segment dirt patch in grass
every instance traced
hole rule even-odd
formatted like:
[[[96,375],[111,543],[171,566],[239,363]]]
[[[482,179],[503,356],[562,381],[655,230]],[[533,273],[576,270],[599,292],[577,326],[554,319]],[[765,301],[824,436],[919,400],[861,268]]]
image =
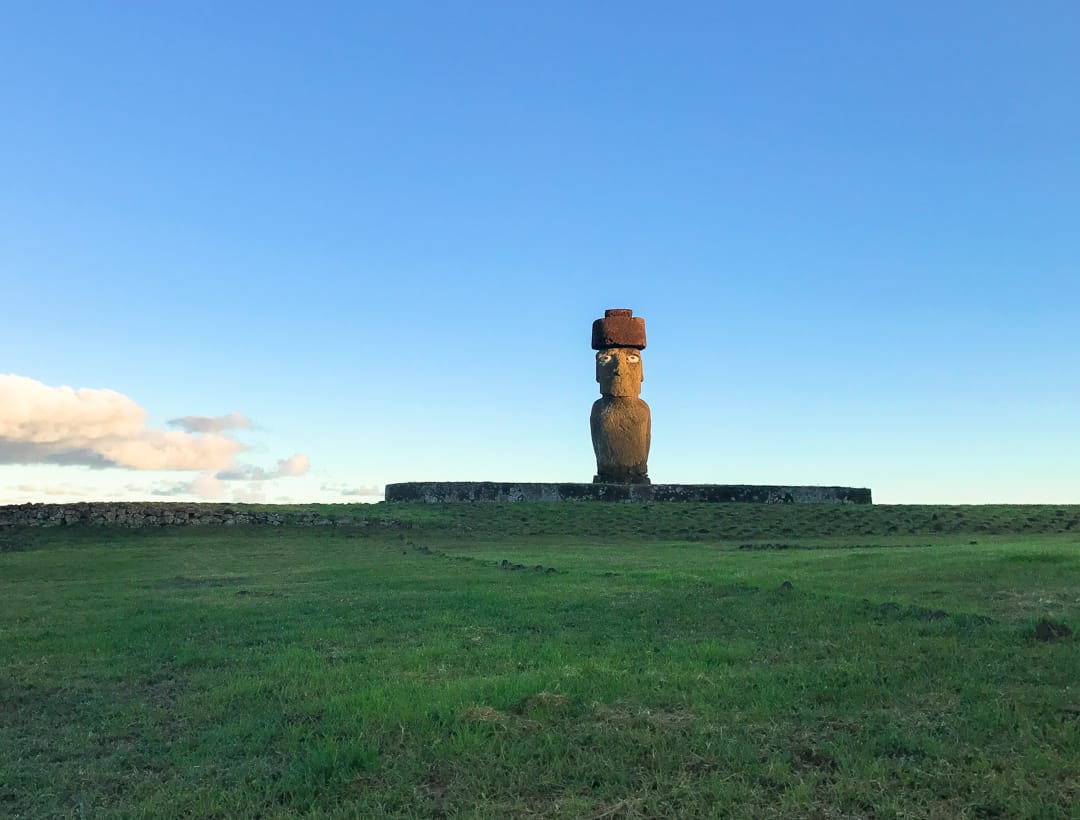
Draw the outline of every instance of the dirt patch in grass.
[[[768,551],[798,549],[806,549],[809,547],[784,543],[746,543],[738,545],[738,549],[744,551]]]
[[[512,710],[515,714],[523,714],[535,711],[563,711],[568,708],[569,700],[565,695],[543,691],[524,699],[514,706]]]
[[[136,696],[150,706],[166,710],[171,709],[179,699],[186,691],[186,680],[167,673],[162,673],[147,678],[139,682],[135,690]]]
[[[815,771],[830,774],[836,772],[838,764],[833,756],[816,748],[803,746],[794,749],[792,753],[792,770],[799,772],[810,772]]]
[[[1009,610],[1015,617],[1032,616],[1068,607],[1074,603],[1068,596],[1056,591],[1043,588],[1029,588],[1020,589],[1009,589],[999,590],[992,593],[993,599]],[[1080,601],[1080,596],[1075,600]]]
[[[869,616],[879,623],[891,621],[910,620],[939,621],[949,619],[961,625],[973,625],[993,623],[993,619],[983,615],[968,613],[950,613],[940,609],[933,609],[911,605],[905,606],[893,601],[874,603],[865,599],[860,605],[860,612]]]
[[[462,720],[468,723],[485,723],[501,725],[508,725],[512,718],[511,715],[489,706],[474,706],[466,710],[462,716]]]
[[[674,710],[652,709],[621,704],[598,704],[593,707],[591,714],[595,722],[603,725],[620,727],[641,726],[664,729],[689,725],[697,718],[696,714],[688,710]]]
[[[602,807],[589,816],[590,820],[615,820],[619,818],[643,818],[647,816],[643,811],[645,801],[641,798],[626,798],[607,806]]]
[[[447,554],[444,550],[434,549],[425,545],[417,545],[408,540],[405,544],[418,554],[442,558],[449,560],[474,563],[493,567],[503,571],[529,571],[544,574],[556,574],[560,572],[556,568],[538,564],[530,566],[505,559],[498,561],[485,561],[472,556]],[[403,550],[402,555],[407,554],[409,550]]]
[[[509,571],[531,570],[540,573],[553,574],[559,571],[553,567],[547,567],[538,564],[532,567],[527,566],[519,563],[513,563],[504,558],[498,565],[499,569]]]
[[[189,578],[180,574],[170,579],[164,580],[153,585],[154,589],[162,590],[167,589],[189,589],[240,586],[250,583],[251,578],[246,576],[198,578]]]
[[[474,706],[466,710],[462,716],[462,721],[469,724],[483,724],[524,731],[532,731],[541,728],[542,724],[536,720],[527,719],[501,711],[490,706]]]
[[[1028,552],[1004,556],[998,560],[1010,564],[1033,564],[1052,565],[1066,563],[1070,563],[1074,560],[1068,556],[1058,553]]]
[[[736,582],[729,585],[722,586],[716,589],[716,594],[722,597],[726,596],[751,595],[760,592],[759,587],[740,582]]]
[[[78,699],[76,693],[54,686],[37,686],[33,684],[0,678],[0,715],[11,715],[23,709],[27,714],[35,713],[44,715],[55,711],[63,715],[74,714]]]
[[[436,820],[441,820],[447,816],[447,802],[452,792],[452,782],[453,778],[448,766],[442,762],[438,762],[431,767],[427,775],[419,783],[420,790],[428,802],[428,816]]]

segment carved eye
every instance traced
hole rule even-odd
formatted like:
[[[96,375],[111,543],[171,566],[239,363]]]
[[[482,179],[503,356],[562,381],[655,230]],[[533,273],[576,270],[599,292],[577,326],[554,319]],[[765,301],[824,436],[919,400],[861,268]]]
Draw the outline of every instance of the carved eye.
[[[636,363],[640,360],[640,356],[633,354],[627,355],[627,361],[630,363]]]
[[[610,362],[612,357],[610,354],[603,353],[597,355],[597,361],[601,364],[606,364]]]

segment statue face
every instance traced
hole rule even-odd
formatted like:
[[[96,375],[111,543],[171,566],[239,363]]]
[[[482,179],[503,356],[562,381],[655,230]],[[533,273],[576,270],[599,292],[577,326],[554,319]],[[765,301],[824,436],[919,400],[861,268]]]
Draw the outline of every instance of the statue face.
[[[640,351],[633,348],[608,348],[596,352],[596,379],[600,386],[601,394],[607,396],[626,396],[635,397],[639,395],[643,374]]]

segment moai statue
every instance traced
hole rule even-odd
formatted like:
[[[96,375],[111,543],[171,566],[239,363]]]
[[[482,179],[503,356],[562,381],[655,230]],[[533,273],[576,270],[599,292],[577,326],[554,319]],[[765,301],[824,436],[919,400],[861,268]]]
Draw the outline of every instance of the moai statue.
[[[644,318],[634,317],[630,309],[608,309],[603,319],[594,320],[592,331],[592,347],[596,352],[596,379],[600,386],[601,397],[593,405],[590,417],[592,440],[597,462],[597,473],[593,483],[649,484],[647,462],[651,440],[651,410],[639,396],[643,377],[641,352],[646,346]]]

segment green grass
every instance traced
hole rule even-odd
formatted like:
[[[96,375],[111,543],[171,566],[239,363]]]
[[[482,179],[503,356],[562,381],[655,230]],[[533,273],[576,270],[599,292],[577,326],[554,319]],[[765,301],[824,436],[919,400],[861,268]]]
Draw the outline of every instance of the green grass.
[[[505,505],[329,507],[325,512],[361,519],[356,526],[300,528],[53,529],[0,533],[0,817],[597,817],[1077,817],[1080,798],[1080,643],[1076,636],[1043,643],[1033,629],[1042,617],[1080,628],[1080,507],[773,507],[746,505]]]

